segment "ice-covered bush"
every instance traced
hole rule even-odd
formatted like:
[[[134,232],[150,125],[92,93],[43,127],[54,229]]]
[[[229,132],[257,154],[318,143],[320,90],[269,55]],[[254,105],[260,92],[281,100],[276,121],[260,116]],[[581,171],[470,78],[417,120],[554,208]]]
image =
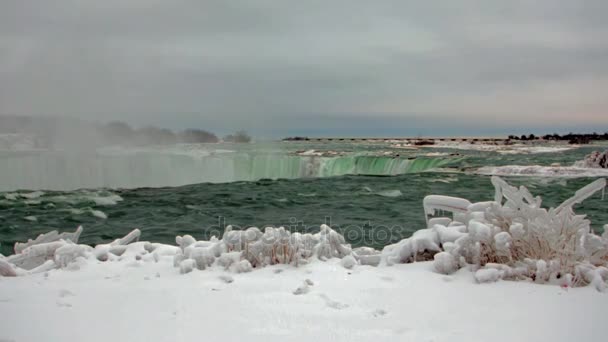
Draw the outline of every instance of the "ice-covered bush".
[[[435,270],[449,275],[460,267],[469,266],[475,272],[475,277],[479,282],[494,281],[498,279],[524,279],[541,283],[551,283],[567,286],[578,286],[592,284],[600,290],[605,289],[608,278],[608,234],[606,230],[602,236],[595,234],[584,215],[575,215],[573,205],[581,202],[606,186],[605,179],[599,179],[576,192],[574,196],[555,208],[546,209],[541,207],[541,197],[534,197],[525,187],[515,188],[496,176],[491,180],[495,188],[495,201],[470,204],[462,216],[462,199],[434,196],[432,200],[427,202],[433,208],[425,208],[425,212],[432,212],[434,208],[454,211],[465,222],[447,221],[429,221],[429,228],[418,231],[413,236],[383,249],[383,259],[386,264],[434,259]]]

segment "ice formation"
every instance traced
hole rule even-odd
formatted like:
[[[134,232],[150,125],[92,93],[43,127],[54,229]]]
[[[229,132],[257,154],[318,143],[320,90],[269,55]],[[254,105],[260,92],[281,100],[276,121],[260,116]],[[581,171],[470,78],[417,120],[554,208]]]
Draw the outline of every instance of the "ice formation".
[[[469,204],[465,211],[466,200],[441,196],[428,196],[424,201],[426,213],[433,214],[436,209],[453,212],[453,220],[444,218],[429,220],[429,228],[418,231],[411,237],[393,245],[385,247],[382,254],[383,262],[389,264],[434,259],[434,269],[441,273],[450,274],[462,267],[468,267],[475,271],[475,279],[481,283],[500,279],[530,280],[538,283],[551,283],[563,286],[578,286],[592,284],[599,290],[604,290],[608,279],[608,226],[604,227],[605,233],[601,236],[594,233],[584,215],[575,215],[572,207],[606,187],[606,179],[599,179],[577,191],[575,195],[556,208],[545,209],[541,207],[541,199],[532,195],[525,187],[515,188],[498,177],[492,177],[492,182],[496,190],[494,201]]]
[[[603,152],[595,151],[586,156],[583,160],[575,162],[572,166],[562,166],[558,164],[553,164],[549,166],[533,165],[515,165],[493,166],[484,166],[477,169],[475,173],[484,175],[507,176],[530,176],[553,177],[604,177],[608,176],[608,150]]]
[[[89,261],[112,262],[119,261],[140,262],[158,262],[162,259],[172,263],[178,273],[184,274],[209,268],[218,268],[237,273],[242,273],[270,265],[281,264],[296,266],[319,260],[338,258],[342,267],[351,269],[360,265],[383,266],[420,261],[432,261],[436,272],[449,275],[461,268],[468,268],[477,282],[490,282],[502,279],[531,281],[571,287],[591,284],[601,292],[606,288],[608,279],[608,225],[604,226],[605,232],[601,236],[594,233],[584,215],[575,215],[572,207],[606,187],[606,179],[599,179],[584,187],[556,208],[544,209],[540,197],[534,197],[525,187],[515,188],[498,177],[491,177],[496,193],[493,201],[473,203],[461,198],[431,195],[423,200],[425,215],[433,215],[440,211],[453,213],[452,217],[437,217],[426,220],[428,228],[417,231],[410,237],[379,251],[369,247],[351,248],[342,235],[326,225],[321,225],[320,231],[315,234],[291,232],[282,227],[267,227],[263,231],[255,227],[239,230],[227,227],[222,237],[213,237],[207,241],[200,241],[189,235],[176,236],[176,246],[140,241],[141,231],[136,229],[120,239],[93,247],[77,243],[82,227],[71,233],[49,232],[27,242],[15,244],[15,254],[7,257],[0,256],[0,276],[17,276],[48,271],[55,268],[78,269]]]
[[[586,156],[584,160],[575,163],[575,166],[587,168],[597,168],[608,169],[608,150],[603,152],[595,151]]]

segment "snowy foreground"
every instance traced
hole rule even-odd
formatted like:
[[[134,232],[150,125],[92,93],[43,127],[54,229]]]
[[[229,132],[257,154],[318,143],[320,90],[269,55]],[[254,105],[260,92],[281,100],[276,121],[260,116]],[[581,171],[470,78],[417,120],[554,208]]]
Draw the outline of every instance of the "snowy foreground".
[[[508,281],[477,285],[472,273],[464,269],[449,276],[434,273],[431,261],[387,267],[358,266],[349,271],[341,266],[337,258],[324,262],[317,261],[297,268],[284,265],[275,265],[248,273],[236,274],[220,269],[192,272],[181,276],[169,259],[150,264],[142,261],[102,262],[84,265],[79,271],[60,270],[28,277],[0,278],[0,341],[307,341],[599,341],[606,337],[605,325],[608,314],[608,296],[590,287],[564,289],[560,287]],[[307,279],[311,282],[306,293],[294,295]]]
[[[137,341],[214,340],[312,340],[513,341],[570,341],[575,338],[589,341],[605,339],[604,324],[608,314],[608,225],[602,235],[594,233],[585,217],[574,213],[573,206],[605,188],[604,178],[590,183],[556,208],[543,209],[541,198],[532,196],[525,187],[515,188],[494,176],[495,201],[471,203],[467,199],[432,195],[426,197],[423,204],[427,217],[446,211],[453,217],[436,217],[428,220],[427,228],[419,230],[410,237],[379,251],[366,247],[352,248],[339,233],[324,225],[314,234],[291,233],[283,228],[233,230],[229,226],[222,236],[198,242],[191,235],[176,236],[176,246],[139,241],[141,232],[137,229],[120,239],[93,247],[77,243],[82,227],[71,233],[51,232],[15,246],[15,254],[0,259],[0,341],[95,340]]]

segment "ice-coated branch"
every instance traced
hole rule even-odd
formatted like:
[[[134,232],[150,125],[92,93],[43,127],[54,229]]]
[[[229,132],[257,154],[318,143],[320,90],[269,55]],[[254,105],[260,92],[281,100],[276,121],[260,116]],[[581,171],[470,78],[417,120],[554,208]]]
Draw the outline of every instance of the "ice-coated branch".
[[[564,209],[568,208],[572,208],[573,204],[582,203],[586,199],[590,197],[597,192],[603,190],[606,186],[606,181],[604,178],[600,178],[575,192],[574,196],[568,199],[555,209],[556,213],[558,214]]]

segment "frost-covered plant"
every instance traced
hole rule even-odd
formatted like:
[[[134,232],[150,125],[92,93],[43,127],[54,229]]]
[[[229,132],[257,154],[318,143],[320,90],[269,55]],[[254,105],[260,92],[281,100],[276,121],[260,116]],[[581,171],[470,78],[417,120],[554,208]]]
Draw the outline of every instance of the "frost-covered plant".
[[[501,279],[528,279],[541,283],[554,283],[566,286],[580,286],[592,283],[600,290],[605,288],[608,277],[608,232],[601,236],[596,235],[584,215],[576,215],[573,210],[573,205],[581,202],[606,186],[605,179],[599,179],[576,192],[574,196],[555,208],[546,209],[541,207],[542,202],[540,197],[534,197],[525,187],[515,188],[496,176],[491,179],[496,191],[494,202],[470,204],[464,223],[452,222],[448,226],[437,224],[424,231],[430,231],[425,235],[433,237],[431,232],[437,232],[437,238],[426,243],[435,242],[442,247],[443,252],[434,256],[436,271],[443,273],[450,273],[463,266],[468,265],[478,272],[475,276],[479,282]],[[385,248],[386,257],[390,264],[392,254]],[[401,246],[408,244],[402,241]]]

